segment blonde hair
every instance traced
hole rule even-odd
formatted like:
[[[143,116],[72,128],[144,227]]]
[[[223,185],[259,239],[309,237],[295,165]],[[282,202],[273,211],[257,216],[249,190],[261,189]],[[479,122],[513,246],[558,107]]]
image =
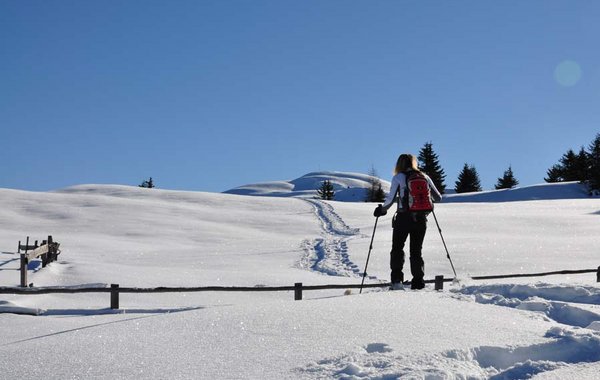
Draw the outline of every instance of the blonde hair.
[[[420,171],[417,165],[417,161],[416,157],[411,154],[401,154],[398,159],[395,168],[394,173],[395,175],[399,173],[409,171],[409,170]]]

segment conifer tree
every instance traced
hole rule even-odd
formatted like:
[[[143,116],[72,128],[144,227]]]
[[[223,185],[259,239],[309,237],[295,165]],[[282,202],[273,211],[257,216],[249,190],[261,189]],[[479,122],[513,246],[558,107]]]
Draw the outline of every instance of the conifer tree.
[[[600,191],[600,132],[596,136],[596,137],[589,147],[589,170],[588,177],[590,190],[593,192],[596,191]]]
[[[561,158],[560,162],[563,166],[563,175],[564,181],[573,181],[578,180],[576,172],[577,162],[578,161],[577,156],[573,150],[569,149],[565,155]]]
[[[518,181],[514,176],[512,169],[512,168],[509,164],[509,167],[504,173],[502,178],[498,178],[498,181],[496,185],[495,184],[495,189],[499,190],[500,189],[509,189],[514,187],[518,185]]]
[[[587,180],[589,175],[590,163],[589,155],[588,154],[582,146],[579,153],[575,153],[571,148],[561,157],[558,164],[553,165],[547,172],[546,182],[582,181]]]
[[[590,170],[590,156],[583,146],[582,146],[579,152],[576,157],[573,169],[573,173],[575,180],[583,182],[589,180]]]
[[[548,183],[552,183],[559,182],[563,181],[563,174],[564,170],[562,166],[558,164],[554,164],[551,168],[547,170],[547,177],[543,179]]]
[[[455,183],[455,191],[458,193],[473,192],[477,192],[482,190],[478,173],[477,174],[476,168],[465,163],[464,167],[458,177],[458,179]]]
[[[146,188],[154,188],[155,186],[152,177],[151,178],[150,176],[148,180],[144,180],[139,186],[139,187]]]
[[[334,188],[330,181],[329,180],[325,180],[317,190],[317,193],[320,199],[325,200],[333,200],[334,198]]]
[[[378,177],[377,173],[373,165],[368,173],[370,177],[369,179],[370,185],[367,191],[365,202],[384,202],[386,195],[382,188],[382,184]]]
[[[420,165],[420,169],[429,175],[437,189],[439,190],[441,194],[445,193],[446,186],[444,182],[446,176],[439,162],[438,155],[434,151],[432,147],[432,143],[429,142],[424,144],[423,148],[419,152],[418,158]]]
[[[373,202],[377,202],[380,203],[385,201],[386,195],[385,191],[382,188],[382,186],[380,182],[377,184],[377,188],[375,191],[374,195]]]

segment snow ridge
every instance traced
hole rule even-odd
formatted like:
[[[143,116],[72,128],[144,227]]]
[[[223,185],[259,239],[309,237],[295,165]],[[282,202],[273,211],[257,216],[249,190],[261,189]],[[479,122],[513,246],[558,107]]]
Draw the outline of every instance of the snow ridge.
[[[5,313],[21,314],[28,315],[40,315],[46,311],[40,308],[23,307],[13,302],[0,300],[0,314]]]
[[[320,187],[324,180],[328,180],[333,185],[335,193],[334,199],[337,201],[354,202],[360,202],[364,201],[367,191],[373,180],[381,181],[383,191],[389,191],[390,183],[384,180],[365,174],[348,172],[326,171],[321,171],[317,172],[312,172],[290,181],[273,181],[246,185],[225,191],[224,193],[233,194],[255,196],[292,197],[307,199],[313,198],[318,195],[316,190]]]
[[[548,300],[579,303],[596,305],[600,305],[600,289],[590,286],[584,286],[562,285],[538,283],[539,284],[497,284],[474,286],[468,286],[461,289],[459,293],[466,294],[484,294],[482,293],[503,295],[505,297],[516,298],[520,300],[525,300],[531,297],[538,297]]]
[[[592,287],[576,286],[578,287],[545,284],[531,285],[521,285],[502,284],[498,285],[470,286],[460,289],[458,293],[472,296],[477,303],[488,304],[535,312],[539,315],[559,323],[575,327],[587,328],[600,331],[597,324],[600,320],[600,312],[595,312],[587,309],[584,305],[600,305],[600,289]]]

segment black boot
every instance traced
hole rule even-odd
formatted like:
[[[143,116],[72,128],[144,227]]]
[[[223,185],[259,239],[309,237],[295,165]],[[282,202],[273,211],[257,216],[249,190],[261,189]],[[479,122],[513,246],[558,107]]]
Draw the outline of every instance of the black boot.
[[[411,289],[416,290],[423,289],[425,286],[424,280],[422,278],[421,280],[413,279],[411,282]]]
[[[420,254],[412,254],[410,258],[411,270],[413,277],[411,284],[411,289],[423,289],[425,285],[424,280],[424,263],[422,258]]]

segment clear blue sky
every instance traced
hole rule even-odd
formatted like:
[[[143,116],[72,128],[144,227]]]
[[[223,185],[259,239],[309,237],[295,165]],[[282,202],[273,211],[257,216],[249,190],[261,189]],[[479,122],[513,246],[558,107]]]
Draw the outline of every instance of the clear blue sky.
[[[292,179],[315,170],[367,172],[373,164],[381,177],[389,180],[397,156],[404,152],[416,152],[430,140],[447,175],[446,184],[450,189],[465,162],[476,166],[485,189],[490,189],[510,163],[522,186],[539,183],[567,149],[588,145],[600,130],[600,1],[584,1],[322,1],[249,0],[243,1],[40,1],[0,0],[0,187],[34,190],[50,190],[83,183],[138,184],[151,175],[159,188],[218,192],[247,183]]]

